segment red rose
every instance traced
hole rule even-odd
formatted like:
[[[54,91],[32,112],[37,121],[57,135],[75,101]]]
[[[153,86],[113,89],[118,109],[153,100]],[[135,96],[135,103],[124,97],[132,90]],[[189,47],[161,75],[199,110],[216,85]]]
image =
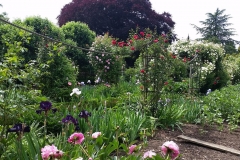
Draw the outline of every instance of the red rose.
[[[156,39],[152,42],[157,43],[158,41],[158,39]]]
[[[124,45],[124,42],[118,42],[118,46],[121,47],[125,46]]]
[[[142,73],[145,73],[145,70],[143,69],[139,71]]]
[[[136,40],[139,38],[138,35],[134,35],[133,38]]]
[[[117,41],[116,43],[116,40],[112,40],[112,45],[116,45]]]
[[[140,34],[143,38],[144,36],[144,32],[140,32]]]
[[[147,38],[151,37],[151,34],[147,34],[146,36]]]
[[[165,41],[163,42],[168,43],[168,40],[166,39],[163,40]]]
[[[136,48],[132,46],[131,49],[132,50],[134,51],[135,49]]]

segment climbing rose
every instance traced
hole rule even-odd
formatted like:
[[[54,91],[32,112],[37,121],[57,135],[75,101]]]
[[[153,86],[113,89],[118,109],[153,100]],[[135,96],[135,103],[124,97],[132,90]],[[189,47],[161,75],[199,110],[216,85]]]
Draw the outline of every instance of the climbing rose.
[[[140,34],[143,38],[144,36],[144,32],[140,32]]]
[[[138,35],[134,35],[133,37],[136,41],[138,39]]]
[[[112,40],[112,45],[116,45],[117,41],[116,40]]]
[[[149,158],[153,158],[153,156],[156,156],[156,153],[152,151],[148,151],[144,153],[143,159]]]
[[[81,133],[74,133],[68,138],[68,142],[74,144],[81,144],[82,143],[84,139],[84,135]]]
[[[163,155],[165,155],[169,154],[172,160],[175,160],[178,156],[180,154],[178,145],[174,142],[172,141],[168,141],[166,142],[162,145],[161,149],[163,153]]]
[[[142,73],[145,73],[145,70],[143,69],[139,71]]]

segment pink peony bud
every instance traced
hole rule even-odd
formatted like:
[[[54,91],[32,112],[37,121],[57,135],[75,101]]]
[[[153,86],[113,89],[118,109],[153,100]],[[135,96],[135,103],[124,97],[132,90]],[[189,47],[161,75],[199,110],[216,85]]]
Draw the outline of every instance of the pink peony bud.
[[[98,138],[101,134],[101,132],[96,132],[92,134],[92,138],[94,139]]]

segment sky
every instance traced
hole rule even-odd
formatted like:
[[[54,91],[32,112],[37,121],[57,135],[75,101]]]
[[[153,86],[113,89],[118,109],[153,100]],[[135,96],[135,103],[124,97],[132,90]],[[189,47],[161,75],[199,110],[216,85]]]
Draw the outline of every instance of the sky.
[[[238,4],[237,6],[239,0],[149,0],[152,4],[152,9],[158,13],[169,12],[172,16],[172,20],[176,23],[175,26],[174,31],[178,36],[179,39],[186,39],[189,34],[191,40],[202,37],[196,31],[191,24],[194,24],[201,27],[200,21],[204,21],[207,17],[206,13],[214,13],[218,7],[220,10],[225,9],[224,14],[230,15],[232,18],[227,21],[233,24],[230,27],[235,29],[235,33],[236,35],[231,38],[240,41],[240,22],[239,20],[240,16],[240,12]],[[57,20],[56,18],[60,13],[61,9],[66,4],[70,3],[73,0],[0,0],[0,4],[2,4],[2,7],[0,7],[0,13],[6,12],[11,21],[15,19],[19,18],[23,20],[27,17],[34,16],[38,16],[48,19],[55,24],[57,24]]]

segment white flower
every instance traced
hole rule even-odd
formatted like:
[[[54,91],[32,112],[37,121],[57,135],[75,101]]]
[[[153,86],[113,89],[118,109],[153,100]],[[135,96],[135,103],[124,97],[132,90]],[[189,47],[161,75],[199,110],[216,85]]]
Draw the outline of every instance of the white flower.
[[[73,92],[69,95],[72,96],[74,94],[80,95],[81,93],[81,91],[77,88],[75,88],[71,91]]]
[[[78,158],[74,160],[83,160],[83,158],[81,157]]]

